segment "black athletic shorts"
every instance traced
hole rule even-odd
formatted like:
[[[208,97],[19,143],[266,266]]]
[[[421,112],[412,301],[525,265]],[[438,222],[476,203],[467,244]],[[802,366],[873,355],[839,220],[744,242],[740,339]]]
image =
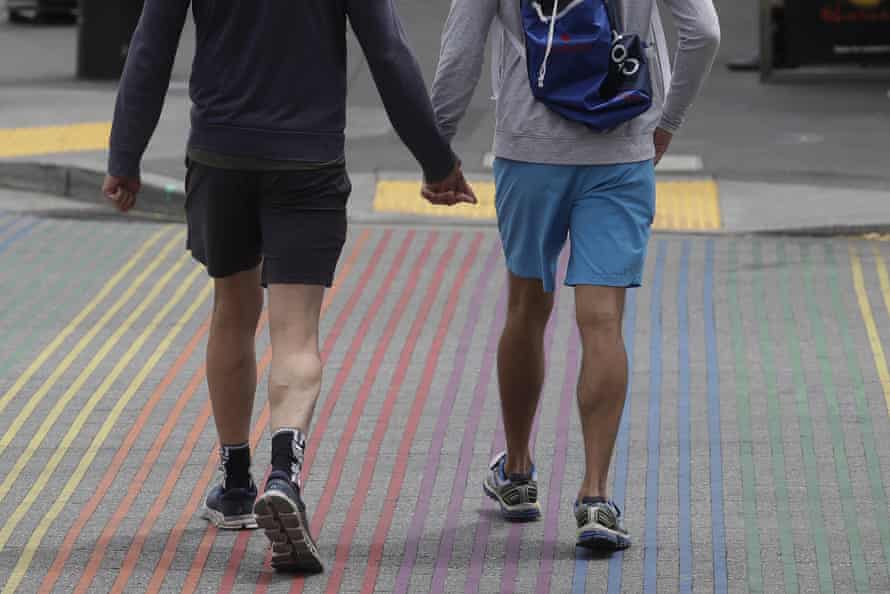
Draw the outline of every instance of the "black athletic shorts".
[[[211,277],[222,278],[263,265],[262,284],[301,284],[330,286],[347,234],[346,204],[351,191],[351,185],[344,165],[338,164],[319,169],[275,171],[251,171],[215,168],[188,159],[186,183],[186,207],[188,227],[187,246],[194,258],[206,266]]]

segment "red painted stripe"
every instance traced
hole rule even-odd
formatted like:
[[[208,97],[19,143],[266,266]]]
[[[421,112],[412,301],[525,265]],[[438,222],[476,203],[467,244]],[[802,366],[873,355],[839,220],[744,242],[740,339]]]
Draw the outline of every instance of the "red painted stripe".
[[[339,291],[343,280],[349,276],[370,238],[370,230],[364,229],[358,238],[348,257],[340,269],[331,289],[327,291],[322,307],[322,312],[326,311]],[[324,360],[337,341],[350,314],[374,270],[373,264],[366,269],[346,306],[340,314],[332,330],[326,339],[322,354]],[[238,571],[249,541],[253,533],[249,531],[242,531],[236,539],[218,592],[231,592],[234,586]],[[212,545],[209,529],[202,541],[202,546],[190,570],[190,577],[183,592],[192,592],[188,587],[192,584],[196,587],[201,573]],[[374,257],[382,254],[389,240],[388,234],[379,243],[371,260],[372,264],[380,260]],[[265,425],[257,424],[257,429],[264,430]],[[207,545],[210,539],[211,545]]]
[[[206,426],[211,414],[211,407],[209,399],[202,409],[169,472],[161,491],[140,526],[129,548],[119,573],[113,585],[111,592],[117,594],[124,592],[127,584],[137,564],[146,540],[150,534],[151,530],[164,508],[180,475]],[[196,380],[189,387],[193,392],[203,383],[203,368],[195,375]]]
[[[41,594],[51,592],[60,577],[82,531],[109,490],[134,445],[145,429],[152,413],[208,331],[210,323],[209,317],[198,329],[177,359],[150,396],[126,437],[118,449],[103,477],[95,487],[93,495],[81,509],[77,519],[68,532],[49,571],[42,582],[39,590]],[[94,545],[94,550],[78,585],[78,590],[86,590],[96,575],[109,544],[121,520],[125,517],[177,422],[182,412],[194,393],[187,390],[181,394],[160,430],[139,471],[131,483],[126,496]]]
[[[436,274],[423,299],[420,312],[415,318],[404,346],[397,367],[370,441],[359,478],[338,541],[336,558],[326,592],[334,593],[339,590],[353,540],[370,487],[381,445],[388,429],[392,414],[414,354],[417,342],[425,326],[438,295],[448,266],[463,235],[455,233],[436,267]],[[404,475],[408,454],[422,414],[434,373],[438,365],[438,358],[457,305],[466,275],[476,260],[483,235],[477,233],[454,281],[429,352],[425,354],[426,364],[419,388],[413,394],[413,401],[403,432],[399,453],[392,477],[399,481]],[[395,501],[396,494],[389,493],[384,500],[384,514],[389,505]]]
[[[308,450],[304,464],[304,479],[308,479],[314,462],[318,445],[322,442],[331,416],[344,384],[347,379],[373,319],[389,293],[393,282],[406,257],[416,232],[411,231],[405,237],[394,261],[377,294],[369,312],[365,315],[357,333],[353,338],[344,360],[344,363],[335,379],[334,387],[325,402],[315,428],[311,432],[311,439],[317,446]],[[270,584],[272,574],[270,566],[271,551],[267,551],[264,567],[264,571],[260,574],[255,592],[264,593]],[[379,256],[375,254],[374,263],[379,262],[382,256],[382,251]]]
[[[351,409],[350,416],[344,428],[335,453],[320,500],[312,515],[310,530],[315,535],[319,534],[335,497],[351,443],[358,426],[388,348],[410,302],[426,263],[438,238],[438,232],[430,232],[421,253],[413,265],[406,282],[402,289],[399,300],[392,311],[374,353],[363,381]],[[332,393],[339,395],[348,379],[350,371],[363,344],[371,322],[376,317],[389,291],[378,294],[379,299],[363,322],[350,353],[346,356],[343,367],[335,382]],[[304,578],[296,578],[290,591],[295,593],[301,592],[304,584]],[[394,266],[385,284],[392,284],[399,270]]]

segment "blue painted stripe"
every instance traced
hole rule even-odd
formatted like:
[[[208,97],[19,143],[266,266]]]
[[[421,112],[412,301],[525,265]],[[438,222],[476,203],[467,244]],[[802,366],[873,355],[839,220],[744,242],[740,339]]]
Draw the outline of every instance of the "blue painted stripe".
[[[683,242],[677,296],[679,342],[678,347],[679,370],[678,383],[678,417],[679,457],[678,480],[679,520],[679,591],[683,594],[692,593],[693,570],[691,524],[691,475],[690,362],[689,339],[688,298],[689,259],[691,243],[688,239]]]
[[[628,290],[623,330],[628,358],[629,373],[627,395],[616,441],[613,490],[612,497],[618,506],[624,509],[628,468],[628,453],[629,447],[631,398],[636,327],[637,289]],[[590,553],[587,549],[577,547],[572,594],[580,594],[585,591],[587,570]],[[619,551],[612,556],[609,562],[608,585],[610,594],[620,593],[623,551]]]
[[[661,239],[658,246],[655,274],[652,289],[650,312],[650,392],[648,418],[648,435],[646,485],[646,522],[644,540],[644,563],[643,592],[655,594],[657,592],[658,514],[661,406],[662,376],[662,300],[665,262],[667,254],[667,242]]]
[[[0,243],[0,253],[5,251],[17,240],[29,234],[34,227],[40,223],[40,220],[33,220],[22,227],[10,236]]]
[[[0,233],[4,232],[8,229],[13,226],[21,220],[21,217],[13,216],[9,213],[5,212],[0,212]]]
[[[715,241],[709,239],[706,243],[706,251],[704,275],[704,295],[705,335],[707,359],[707,371],[708,417],[711,506],[712,548],[714,587],[715,594],[727,594],[728,588],[727,559],[725,533],[722,455],[720,416],[720,382],[714,296],[714,259]]]

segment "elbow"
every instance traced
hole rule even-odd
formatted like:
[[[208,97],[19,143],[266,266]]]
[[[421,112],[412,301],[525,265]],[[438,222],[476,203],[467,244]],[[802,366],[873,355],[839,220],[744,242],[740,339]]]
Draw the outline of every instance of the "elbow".
[[[721,28],[719,22],[715,16],[711,23],[701,29],[700,34],[700,38],[702,46],[708,49],[714,54],[718,51],[721,41]]]

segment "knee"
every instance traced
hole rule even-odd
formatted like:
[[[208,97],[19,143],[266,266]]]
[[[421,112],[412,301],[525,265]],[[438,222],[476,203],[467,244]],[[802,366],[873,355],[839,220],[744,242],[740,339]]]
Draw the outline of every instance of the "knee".
[[[216,327],[231,331],[237,331],[254,334],[262,310],[263,304],[262,288],[258,287],[248,289],[234,290],[217,289],[214,294],[213,311],[213,322]]]
[[[300,392],[316,392],[320,389],[323,368],[321,359],[317,352],[296,352],[273,357],[272,369],[270,375],[270,398],[274,400],[284,399],[288,393],[295,391]]]
[[[619,308],[605,307],[589,307],[577,312],[577,322],[582,339],[585,345],[595,346],[601,344],[614,342],[621,339],[622,327],[622,315]]]
[[[551,314],[553,306],[553,295],[545,292],[538,286],[532,287],[513,287],[510,292],[508,303],[508,323],[519,324],[543,331]]]

